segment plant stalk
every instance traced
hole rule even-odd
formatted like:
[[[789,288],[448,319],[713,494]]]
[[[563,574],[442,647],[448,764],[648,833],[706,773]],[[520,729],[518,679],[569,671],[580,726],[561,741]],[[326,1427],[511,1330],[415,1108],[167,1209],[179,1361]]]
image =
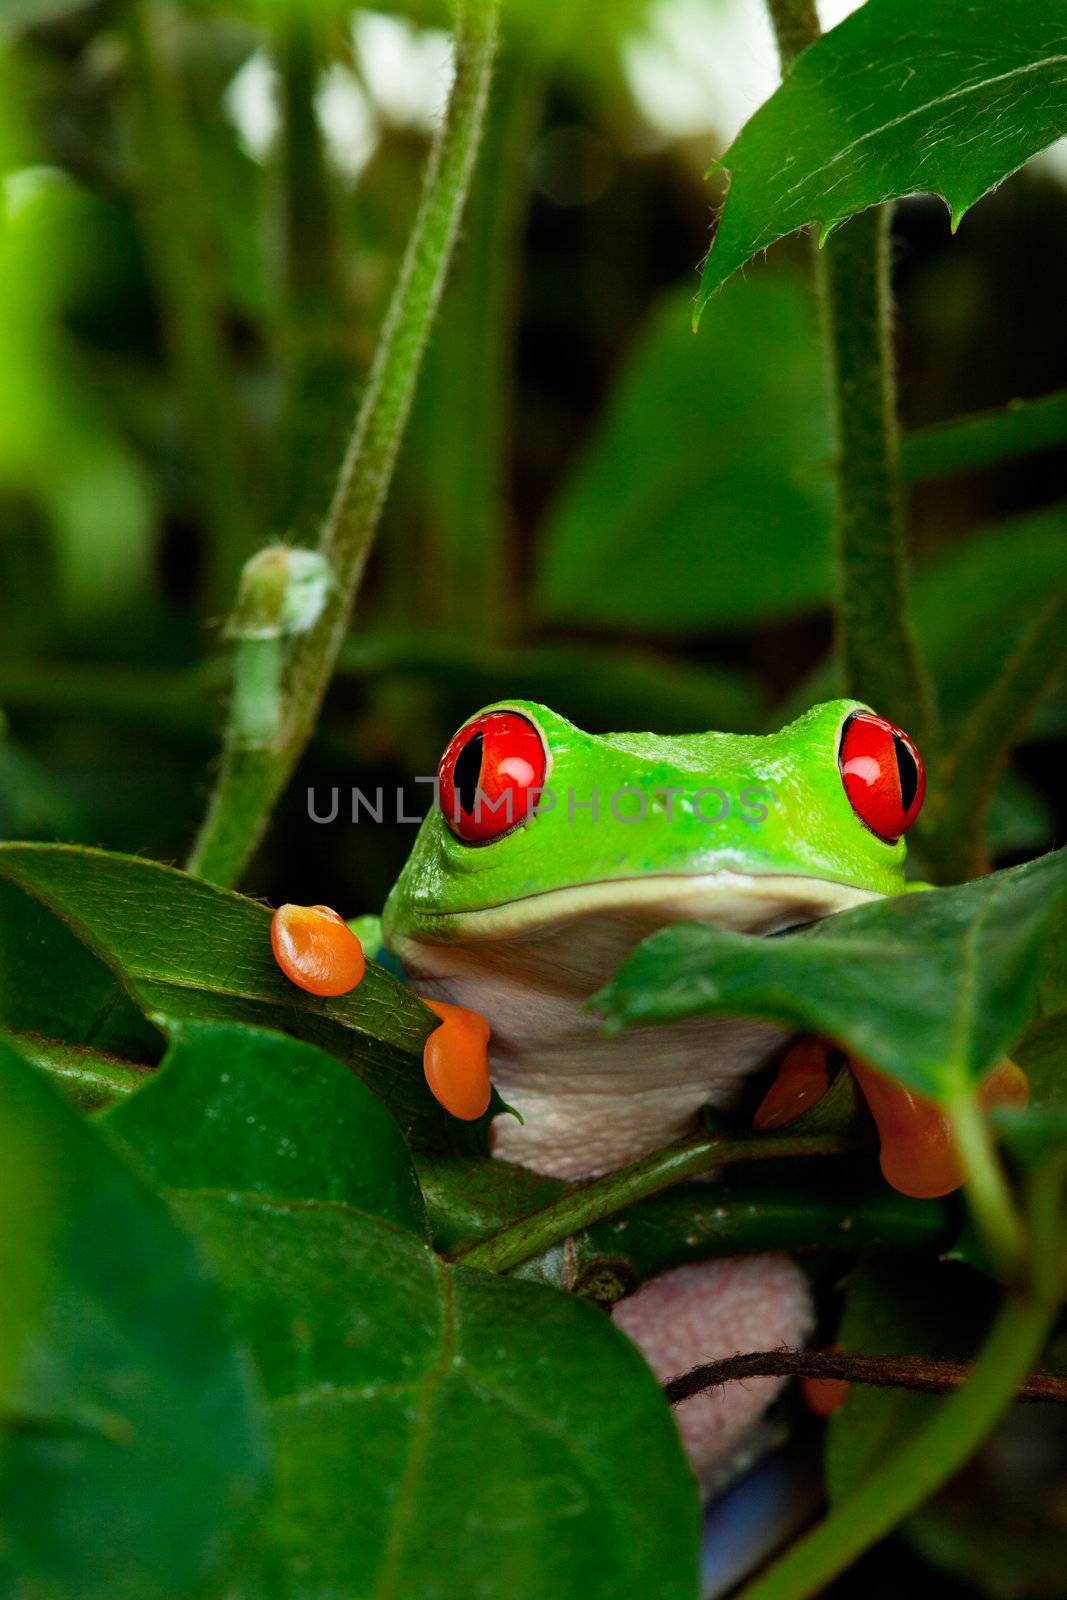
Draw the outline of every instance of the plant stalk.
[[[804,1377],[930,1394],[949,1394],[961,1388],[973,1374],[971,1364],[922,1355],[873,1355],[849,1351],[820,1351],[782,1348],[768,1351],[742,1353],[698,1366],[668,1381],[663,1387],[666,1399],[673,1405],[729,1382],[750,1380],[755,1377]],[[1032,1403],[1067,1403],[1067,1374],[1039,1372],[1028,1375],[1015,1390],[1013,1400]]]
[[[504,1273],[578,1232],[642,1199],[714,1169],[741,1162],[832,1155],[860,1148],[865,1141],[836,1134],[799,1136],[698,1137],[671,1145],[560,1197],[556,1201],[459,1254],[462,1264]]]
[[[908,730],[923,749],[932,750],[936,732],[932,693],[910,621],[904,509],[892,350],[888,207],[877,207],[854,218],[815,252],[815,277],[821,303],[837,440],[836,485],[837,647],[848,692]],[[785,76],[799,52],[819,38],[820,26],[814,0],[766,0]]]
[[[349,622],[361,577],[388,490],[434,316],[450,262],[481,137],[497,37],[498,0],[466,0],[457,28],[455,77],[446,115],[428,161],[424,192],[331,505],[317,547],[331,568],[334,583],[315,628],[293,640],[286,662],[283,713],[279,735],[268,750],[246,750],[229,740],[205,821],[190,858],[189,870],[218,884],[233,885],[261,839],[275,803],[311,737]]]

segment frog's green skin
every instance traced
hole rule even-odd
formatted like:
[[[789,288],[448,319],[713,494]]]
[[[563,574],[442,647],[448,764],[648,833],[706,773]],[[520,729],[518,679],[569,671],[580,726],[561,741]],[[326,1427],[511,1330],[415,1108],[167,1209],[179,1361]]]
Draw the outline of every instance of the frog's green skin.
[[[838,748],[842,727],[859,702],[840,700],[817,706],[777,733],[761,736],[712,733],[666,737],[649,734],[588,735],[544,706],[513,699],[483,709],[515,709],[538,726],[550,755],[546,783],[557,802],[495,841],[472,846],[455,839],[437,807],[428,816],[382,914],[383,943],[399,958],[417,991],[479,1010],[492,1027],[491,1068],[497,1087],[525,1120],[498,1119],[493,1152],[558,1176],[575,1177],[609,1170],[685,1132],[701,1104],[727,1104],[743,1077],[770,1060],[786,1038],[780,1030],[760,1023],[700,1018],[663,1028],[642,1028],[608,1040],[582,1003],[608,979],[639,939],[668,922],[692,918],[751,933],[770,934],[875,897],[904,892],[905,845],[881,841],[853,813],[838,774]],[[616,821],[608,801],[622,790],[639,790],[648,804],[643,821]],[[623,817],[638,812],[637,796],[622,793],[615,804]],[[729,813],[715,822],[723,802],[709,788],[728,796]],[[597,792],[599,820],[582,807]]]

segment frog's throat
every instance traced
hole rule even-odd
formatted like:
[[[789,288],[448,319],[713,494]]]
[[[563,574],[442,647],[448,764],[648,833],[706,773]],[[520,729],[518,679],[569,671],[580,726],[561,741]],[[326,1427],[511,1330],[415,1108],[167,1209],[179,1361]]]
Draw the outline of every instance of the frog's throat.
[[[734,931],[768,935],[817,920],[880,896],[874,892],[832,880],[789,874],[751,874],[724,869],[698,874],[652,874],[549,889],[501,904],[468,911],[419,912],[411,928],[395,930],[389,944],[401,959],[418,958],[419,945],[465,943],[517,938],[580,923],[617,919],[622,931],[640,930],[633,941],[672,921],[696,920]]]

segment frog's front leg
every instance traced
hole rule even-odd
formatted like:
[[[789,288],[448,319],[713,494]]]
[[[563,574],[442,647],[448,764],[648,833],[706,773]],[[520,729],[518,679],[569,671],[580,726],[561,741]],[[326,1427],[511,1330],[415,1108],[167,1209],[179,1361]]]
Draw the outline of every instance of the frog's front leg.
[[[697,1365],[747,1351],[802,1346],[811,1335],[814,1321],[811,1292],[803,1271],[784,1255],[763,1255],[719,1260],[678,1268],[648,1282],[613,1309],[613,1320],[634,1342],[662,1383]],[[705,1488],[710,1488],[717,1473],[776,1396],[785,1379],[759,1378],[730,1383],[680,1402],[674,1414],[694,1471]]]

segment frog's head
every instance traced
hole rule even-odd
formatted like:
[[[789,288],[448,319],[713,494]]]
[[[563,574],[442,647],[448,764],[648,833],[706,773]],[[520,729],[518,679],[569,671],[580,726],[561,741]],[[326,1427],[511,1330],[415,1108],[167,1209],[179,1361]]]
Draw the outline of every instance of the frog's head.
[[[770,933],[816,919],[863,900],[904,890],[905,833],[923,803],[923,767],[908,737],[855,701],[839,700],[817,706],[778,732],[763,736],[710,733],[681,736],[585,733],[543,705],[510,699],[484,709],[455,734],[440,763],[438,796],[385,908],[384,931],[389,946],[407,955],[417,946],[515,939],[576,923],[628,932],[626,944],[668,921],[690,917],[749,932]]]

